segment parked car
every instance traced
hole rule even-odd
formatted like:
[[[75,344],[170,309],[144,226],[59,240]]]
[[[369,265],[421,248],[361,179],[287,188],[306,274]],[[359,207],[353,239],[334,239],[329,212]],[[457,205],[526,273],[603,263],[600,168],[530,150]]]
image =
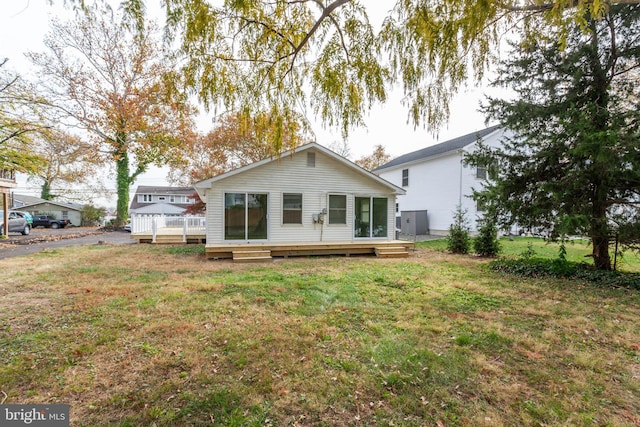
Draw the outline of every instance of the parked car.
[[[33,222],[32,226],[33,228],[41,226],[47,228],[51,228],[55,229],[59,228],[63,228],[69,224],[67,220],[63,219],[59,220],[50,216],[45,215],[41,215],[33,218]]]
[[[24,214],[25,213],[14,211],[10,211],[8,217],[8,224],[9,232],[19,232],[24,235],[28,235],[30,233],[31,227],[28,223]],[[0,211],[0,234],[4,233],[4,211]]]

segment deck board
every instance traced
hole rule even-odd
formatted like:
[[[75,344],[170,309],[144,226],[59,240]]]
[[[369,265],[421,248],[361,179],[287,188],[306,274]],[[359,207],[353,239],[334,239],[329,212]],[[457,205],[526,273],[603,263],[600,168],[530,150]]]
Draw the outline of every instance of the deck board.
[[[278,243],[269,242],[259,243],[215,244],[207,244],[205,250],[207,258],[212,259],[219,259],[232,258],[234,250],[237,252],[249,250],[261,250],[270,251],[272,257],[285,257],[327,255],[359,255],[370,254],[375,255],[378,249],[388,247],[401,247],[406,248],[407,253],[414,248],[414,243],[405,241],[397,241],[369,241],[347,242],[300,242]]]

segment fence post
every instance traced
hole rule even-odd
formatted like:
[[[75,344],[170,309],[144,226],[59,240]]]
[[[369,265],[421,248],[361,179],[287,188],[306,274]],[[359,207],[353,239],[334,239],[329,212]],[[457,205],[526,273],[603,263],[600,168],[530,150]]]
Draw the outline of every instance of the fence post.
[[[187,241],[187,223],[188,219],[186,217],[182,217],[183,225],[183,243],[186,243]]]
[[[156,243],[157,226],[157,222],[155,217],[153,217],[152,220],[152,243]]]

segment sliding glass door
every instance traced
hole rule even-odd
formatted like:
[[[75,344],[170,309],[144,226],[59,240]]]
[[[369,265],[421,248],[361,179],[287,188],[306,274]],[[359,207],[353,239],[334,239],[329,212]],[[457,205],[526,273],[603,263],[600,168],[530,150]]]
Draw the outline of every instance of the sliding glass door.
[[[267,194],[259,193],[225,193],[225,203],[224,228],[225,240],[266,240],[268,236],[268,198]]]
[[[354,237],[359,238],[387,237],[388,225],[387,219],[388,213],[387,209],[388,205],[388,198],[364,197],[355,197],[354,216],[355,214],[354,229]]]

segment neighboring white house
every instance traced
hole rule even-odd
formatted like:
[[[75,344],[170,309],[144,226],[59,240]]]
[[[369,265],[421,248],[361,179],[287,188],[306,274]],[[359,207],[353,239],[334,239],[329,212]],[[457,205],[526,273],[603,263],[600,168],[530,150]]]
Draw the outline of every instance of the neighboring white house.
[[[352,244],[367,242],[372,249],[371,242],[391,242],[395,240],[395,210],[396,196],[404,194],[404,190],[363,169],[317,143],[310,143],[284,153],[278,158],[269,158],[197,183],[195,187],[207,206],[206,227],[207,252],[211,246],[238,244],[257,246],[271,244],[313,244],[320,248],[331,243]]]
[[[173,187],[151,186],[138,186],[129,208],[129,214],[132,216],[136,215],[149,216],[157,215],[172,216],[178,216],[183,215],[188,206],[195,202],[195,191],[193,187]]]
[[[482,211],[471,198],[474,189],[480,189],[486,176],[486,170],[464,165],[463,160],[465,153],[473,152],[476,148],[478,139],[482,139],[483,143],[490,146],[499,146],[505,130],[498,126],[494,126],[434,145],[398,157],[373,171],[380,177],[406,190],[406,195],[398,197],[396,212],[399,226],[404,230],[407,222],[416,213],[422,213],[428,221],[425,234],[446,235],[450,226],[454,221],[453,216],[458,206],[467,211],[467,217],[472,232],[477,231],[477,218],[482,217]]]

